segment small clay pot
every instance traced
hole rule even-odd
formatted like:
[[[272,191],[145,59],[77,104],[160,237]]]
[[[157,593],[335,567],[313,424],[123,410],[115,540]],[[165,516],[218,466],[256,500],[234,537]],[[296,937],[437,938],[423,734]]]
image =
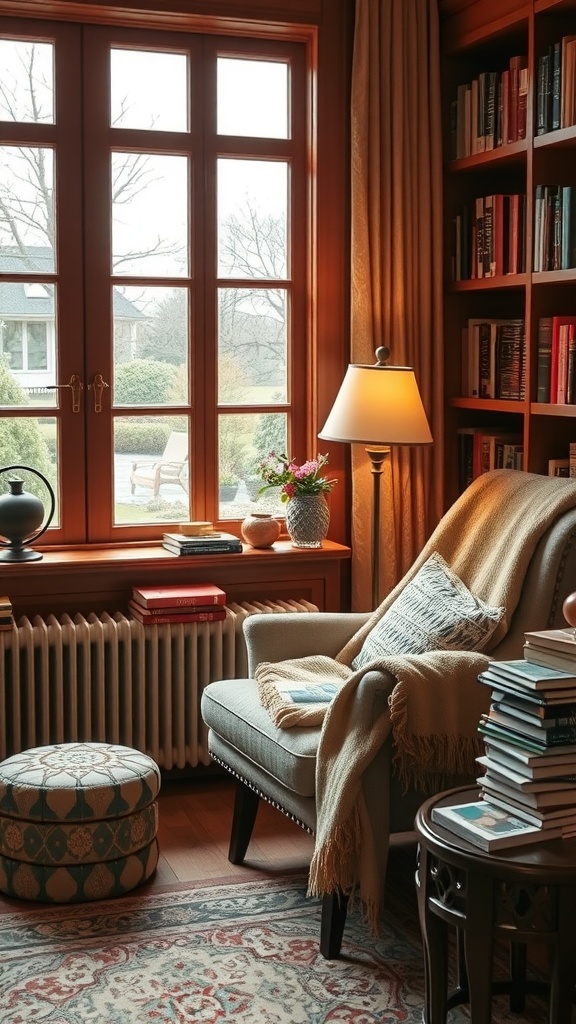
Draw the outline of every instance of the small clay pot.
[[[255,548],[270,548],[278,538],[281,530],[279,522],[268,513],[252,513],[241,523],[241,533],[245,542]]]

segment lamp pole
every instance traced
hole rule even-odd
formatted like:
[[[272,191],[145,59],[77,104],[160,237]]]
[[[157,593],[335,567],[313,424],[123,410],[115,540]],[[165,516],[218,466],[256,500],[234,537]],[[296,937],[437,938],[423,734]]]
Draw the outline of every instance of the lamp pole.
[[[373,479],[373,508],[372,531],[372,610],[376,609],[380,603],[379,596],[379,561],[380,539],[380,514],[381,480],[383,463],[390,454],[390,446],[372,446],[364,448],[371,461],[371,471]]]

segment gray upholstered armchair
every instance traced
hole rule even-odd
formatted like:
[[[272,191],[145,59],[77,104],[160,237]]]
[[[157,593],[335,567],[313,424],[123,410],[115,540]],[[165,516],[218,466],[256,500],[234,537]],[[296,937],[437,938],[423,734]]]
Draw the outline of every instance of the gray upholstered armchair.
[[[565,597],[576,589],[576,481],[563,481],[509,471],[496,471],[475,482],[444,517],[414,566],[382,607],[389,608],[432,551],[438,551],[470,589],[486,601],[497,599],[506,612],[488,647],[490,657],[500,659],[521,658],[525,630],[563,624],[562,605]],[[317,835],[316,784],[321,727],[277,728],[262,704],[254,675],[258,665],[323,654],[333,659],[374,616],[346,613],[314,613],[299,615],[254,616],[245,620],[244,629],[248,651],[250,679],[217,681],[207,686],[202,699],[202,715],[209,728],[209,749],[214,760],[236,776],[237,787],[229,854],[231,863],[241,863],[246,853],[261,797]],[[416,808],[439,787],[435,776],[419,787],[404,788],[395,772],[394,735],[391,731],[362,776],[362,791],[372,824],[375,849],[384,870],[390,833],[412,830]],[[337,888],[322,895],[320,949],[326,958],[339,955],[347,907],[347,895]],[[397,686],[398,678],[385,670],[368,668],[360,677],[355,698],[378,704],[373,714],[387,713],[388,700]],[[446,786],[472,781],[477,771],[472,763],[468,774],[443,779]],[[478,720],[478,703],[471,704],[467,728],[474,730]],[[449,681],[456,699],[460,683],[457,677]],[[478,692],[487,689],[475,683]]]

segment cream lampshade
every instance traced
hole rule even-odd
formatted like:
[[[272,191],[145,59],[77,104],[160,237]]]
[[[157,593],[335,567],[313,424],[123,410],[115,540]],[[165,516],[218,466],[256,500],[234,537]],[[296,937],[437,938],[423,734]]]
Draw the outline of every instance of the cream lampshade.
[[[376,352],[377,362],[373,365],[350,364],[324,426],[318,436],[323,439],[351,443],[362,443],[371,460],[373,477],[372,572],[372,601],[374,609],[379,603],[379,583],[380,483],[384,459],[388,456],[392,445],[409,446],[430,445],[433,440],[412,367],[386,366],[389,350],[380,347]]]

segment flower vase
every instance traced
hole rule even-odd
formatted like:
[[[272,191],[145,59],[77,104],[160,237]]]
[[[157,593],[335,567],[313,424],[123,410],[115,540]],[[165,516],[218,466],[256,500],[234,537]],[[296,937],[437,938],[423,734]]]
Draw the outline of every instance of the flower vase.
[[[294,547],[305,548],[321,548],[323,539],[327,536],[330,518],[329,507],[323,494],[305,495],[292,497],[288,502],[286,508],[286,527]]]

